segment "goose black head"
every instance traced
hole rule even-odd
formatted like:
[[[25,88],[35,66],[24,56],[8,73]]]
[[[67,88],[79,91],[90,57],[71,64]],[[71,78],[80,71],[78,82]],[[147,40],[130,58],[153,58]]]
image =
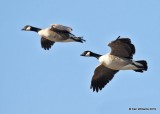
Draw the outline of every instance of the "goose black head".
[[[101,57],[102,55],[97,54],[90,51],[84,51],[81,55],[81,56],[90,57],[94,57],[98,59],[99,59],[100,55]]]
[[[85,56],[88,57],[92,56],[92,52],[90,51],[84,51],[81,55],[81,56]]]
[[[27,25],[26,26],[25,25],[23,29],[22,27],[22,30],[27,31],[31,31],[32,27],[33,26]]]
[[[21,29],[24,31],[31,31],[38,32],[42,29],[28,25],[27,25],[25,26],[23,26],[25,27]]]

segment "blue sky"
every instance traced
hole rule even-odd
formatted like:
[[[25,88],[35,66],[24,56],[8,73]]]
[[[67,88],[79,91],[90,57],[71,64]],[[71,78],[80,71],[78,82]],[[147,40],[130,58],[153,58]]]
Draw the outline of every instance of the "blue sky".
[[[0,27],[1,34],[0,49],[0,114],[82,114],[114,114],[118,113],[129,114],[160,114],[160,89],[159,58],[159,52],[160,48],[159,44],[160,22],[160,0],[136,0],[132,1],[126,0],[81,0],[77,1],[73,0],[29,0],[25,1],[19,0],[10,1],[6,0],[4,1],[0,0],[0,12],[1,16]],[[110,51],[110,48],[106,45],[120,35],[122,37],[130,37],[136,48],[135,60],[145,59],[148,63],[149,68],[147,72],[139,73],[132,71],[122,71],[117,73],[114,78],[103,90],[98,93],[93,92],[90,89],[90,83],[94,70],[99,63],[95,58],[89,58],[81,57],[80,54],[87,49],[100,54],[104,54]],[[69,26],[73,28],[73,33],[78,36],[83,36],[87,42],[82,44],[80,43],[57,43],[48,51],[43,50],[40,45],[40,38],[35,32],[25,32],[20,30],[27,24],[42,28],[47,27],[55,23],[57,23]],[[156,108],[157,110],[147,111],[129,110],[129,108]]]

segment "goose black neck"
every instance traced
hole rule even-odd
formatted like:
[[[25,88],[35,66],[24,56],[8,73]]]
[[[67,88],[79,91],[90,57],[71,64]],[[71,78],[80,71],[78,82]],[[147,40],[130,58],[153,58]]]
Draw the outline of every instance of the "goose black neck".
[[[97,58],[98,59],[103,55],[97,54],[92,52],[91,55],[91,56]]]
[[[31,26],[31,31],[38,32],[41,30],[40,28],[32,27]]]

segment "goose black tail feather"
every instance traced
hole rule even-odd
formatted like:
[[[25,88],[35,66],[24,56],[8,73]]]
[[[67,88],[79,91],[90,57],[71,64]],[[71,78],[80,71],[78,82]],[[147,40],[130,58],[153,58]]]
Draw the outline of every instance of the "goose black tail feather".
[[[143,71],[147,71],[148,68],[147,63],[145,60],[137,60],[139,61],[134,61],[143,65],[143,66],[136,65],[134,62],[133,65],[134,65],[138,68],[139,68],[141,69],[135,70],[133,71],[137,72],[141,72],[142,74]]]
[[[81,42],[82,43],[86,41],[86,40],[83,39],[83,37],[72,37],[70,38],[77,42]]]

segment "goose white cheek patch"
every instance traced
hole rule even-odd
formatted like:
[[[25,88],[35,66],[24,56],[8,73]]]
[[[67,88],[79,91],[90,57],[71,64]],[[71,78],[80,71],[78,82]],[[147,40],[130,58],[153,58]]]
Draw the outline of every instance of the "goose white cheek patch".
[[[26,30],[29,31],[31,30],[31,27],[27,27]]]
[[[87,52],[85,56],[90,56],[90,52]]]

